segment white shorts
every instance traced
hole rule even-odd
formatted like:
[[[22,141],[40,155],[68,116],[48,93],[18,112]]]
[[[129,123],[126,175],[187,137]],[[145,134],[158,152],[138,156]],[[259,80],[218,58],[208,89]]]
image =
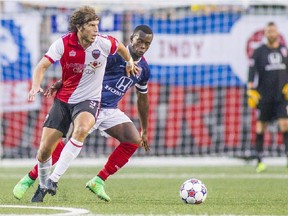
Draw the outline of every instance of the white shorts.
[[[94,130],[99,129],[102,136],[108,137],[110,136],[106,133],[104,131],[117,125],[127,122],[132,122],[130,118],[123,112],[119,109],[118,108],[114,109],[105,109],[101,108],[96,122],[92,128],[90,129],[89,134],[93,132]]]

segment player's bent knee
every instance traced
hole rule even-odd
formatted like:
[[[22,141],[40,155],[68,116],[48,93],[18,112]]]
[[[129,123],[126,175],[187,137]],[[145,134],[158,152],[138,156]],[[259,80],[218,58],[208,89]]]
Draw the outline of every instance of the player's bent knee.
[[[37,154],[37,158],[39,162],[43,163],[47,161],[51,156],[51,153],[47,151],[44,151],[39,149],[38,153]]]
[[[82,125],[84,126],[80,126],[76,128],[74,128],[73,137],[85,137],[87,136],[90,129],[91,128],[86,126]]]

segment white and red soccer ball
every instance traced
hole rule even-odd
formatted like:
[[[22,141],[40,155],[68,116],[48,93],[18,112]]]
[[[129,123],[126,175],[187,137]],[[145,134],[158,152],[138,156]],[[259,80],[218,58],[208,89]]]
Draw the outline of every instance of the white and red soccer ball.
[[[180,196],[182,200],[185,204],[200,204],[204,202],[207,196],[207,189],[203,182],[197,179],[194,178],[192,179],[187,180],[181,185],[180,190]]]

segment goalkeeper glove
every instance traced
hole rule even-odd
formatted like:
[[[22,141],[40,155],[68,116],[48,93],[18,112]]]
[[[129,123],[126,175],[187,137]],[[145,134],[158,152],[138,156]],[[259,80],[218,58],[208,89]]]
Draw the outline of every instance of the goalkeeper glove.
[[[253,89],[248,89],[246,93],[248,97],[248,106],[251,108],[256,108],[261,98],[261,96],[257,90]],[[288,91],[288,86],[287,89]]]
[[[282,90],[282,94],[283,93],[286,100],[288,100],[288,83],[287,83],[283,86]]]

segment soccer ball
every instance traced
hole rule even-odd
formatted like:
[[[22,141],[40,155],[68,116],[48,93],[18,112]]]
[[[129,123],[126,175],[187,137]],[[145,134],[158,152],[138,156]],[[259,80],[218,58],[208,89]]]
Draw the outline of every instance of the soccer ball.
[[[203,182],[197,179],[193,178],[193,179],[186,180],[181,186],[180,191],[180,196],[182,200],[185,204],[200,204],[204,202],[207,196],[207,189]]]

